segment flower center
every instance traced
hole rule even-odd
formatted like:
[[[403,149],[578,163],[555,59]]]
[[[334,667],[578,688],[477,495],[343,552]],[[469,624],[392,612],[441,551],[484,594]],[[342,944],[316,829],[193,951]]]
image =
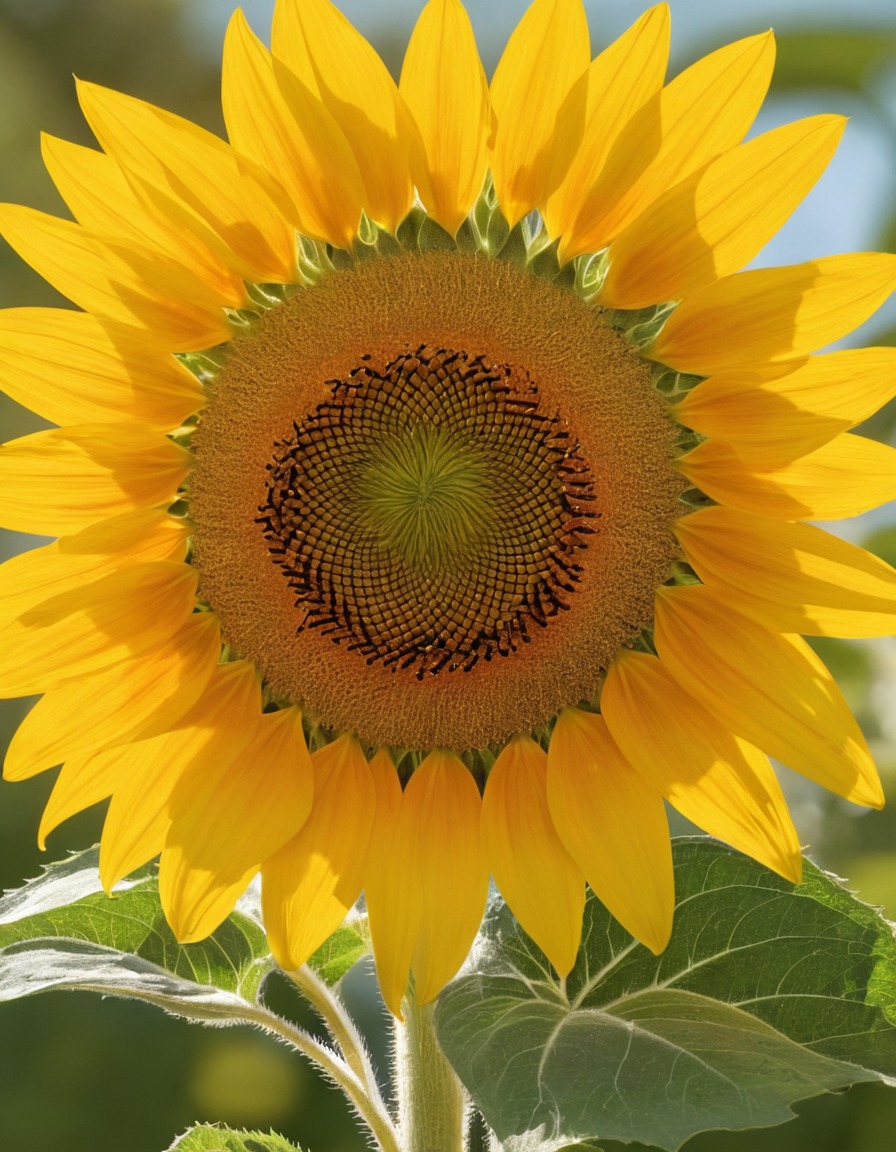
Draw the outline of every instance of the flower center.
[[[536,387],[521,372],[460,352],[423,347],[399,355],[379,370],[367,361],[330,386],[333,392],[275,448],[265,504],[258,515],[272,554],[308,615],[302,627],[319,627],[334,641],[346,643],[372,661],[415,668],[417,676],[472,668],[479,659],[508,654],[566,605],[580,574],[573,553],[585,546],[595,497],[586,465],[558,416],[542,411]]]
[[[655,589],[666,580],[678,550],[669,526],[682,509],[678,499],[684,483],[672,467],[676,430],[651,382],[651,365],[574,294],[503,261],[459,253],[431,252],[377,258],[331,274],[277,306],[230,346],[194,439],[196,458],[189,494],[201,593],[216,612],[230,648],[255,662],[274,698],[299,703],[312,721],[334,731],[353,731],[370,747],[480,749],[545,725],[562,706],[596,699],[604,669],[652,620]]]

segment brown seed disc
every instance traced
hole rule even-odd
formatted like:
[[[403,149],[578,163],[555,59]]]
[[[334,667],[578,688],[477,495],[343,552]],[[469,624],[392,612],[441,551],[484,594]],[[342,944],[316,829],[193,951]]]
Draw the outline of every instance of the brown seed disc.
[[[562,706],[592,699],[614,654],[653,621],[653,596],[678,552],[670,528],[683,484],[671,466],[675,432],[639,355],[578,298],[513,266],[481,256],[430,253],[378,259],[329,276],[268,313],[251,333],[234,341],[196,435],[191,501],[201,591],[221,619],[224,636],[237,652],[254,660],[275,695],[294,701],[327,729],[354,731],[369,746],[481,748],[543,724]]]
[[[442,671],[471,670],[479,659],[507,654],[529,640],[529,631],[564,610],[581,572],[575,556],[596,529],[593,484],[561,421],[540,411],[536,388],[509,368],[497,368],[459,352],[421,347],[377,369],[370,360],[334,385],[331,398],[295,428],[295,435],[275,447],[267,501],[258,514],[272,553],[307,613],[304,625],[365,654],[367,661],[415,668],[418,680]]]

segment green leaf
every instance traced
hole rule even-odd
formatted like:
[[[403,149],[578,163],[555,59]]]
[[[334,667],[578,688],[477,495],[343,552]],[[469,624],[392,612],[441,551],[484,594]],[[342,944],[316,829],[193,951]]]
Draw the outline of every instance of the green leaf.
[[[336,985],[354,965],[371,951],[368,935],[366,929],[366,918],[358,917],[347,922],[337,929],[309,959],[308,964],[328,986]]]
[[[869,649],[858,642],[830,637],[813,637],[808,638],[809,645],[831,671],[854,711],[867,705],[875,673]]]
[[[892,566],[896,566],[896,525],[888,525],[878,529],[865,538],[862,542],[862,546],[883,559]]]
[[[637,1141],[673,1151],[697,1131],[769,1126],[792,1118],[792,1102],[862,1081],[896,1080],[896,946],[891,925],[807,861],[804,882],[796,888],[756,863],[704,837],[675,842],[677,909],[672,943],[659,958],[633,940],[589,892],[583,940],[576,967],[563,984],[500,901],[491,909],[472,969],[445,989],[435,1019],[443,1050],[506,1151],[552,1149],[587,1139]]]
[[[276,1134],[266,1134],[259,1132],[234,1131],[219,1125],[200,1125],[190,1129],[182,1136],[177,1139],[166,1152],[298,1152],[295,1146]]]
[[[777,48],[773,92],[797,88],[836,87],[854,91],[862,91],[873,74],[896,59],[896,36],[891,28],[857,31],[846,28],[776,34]]]
[[[245,1016],[245,1009],[255,1002],[261,982],[272,965],[263,929],[252,915],[238,910],[203,943],[180,945],[167,925],[159,900],[155,869],[147,867],[119,887],[111,899],[102,892],[98,877],[98,852],[91,848],[47,869],[43,875],[0,900],[0,1001],[58,988],[79,988],[144,999],[189,1018],[220,1021]]]

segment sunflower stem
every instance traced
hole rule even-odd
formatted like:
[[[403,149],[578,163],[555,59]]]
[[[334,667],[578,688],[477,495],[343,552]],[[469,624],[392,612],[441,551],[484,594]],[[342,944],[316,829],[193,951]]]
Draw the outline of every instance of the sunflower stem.
[[[280,1017],[263,1006],[257,1004],[253,1011],[245,1014],[246,1020],[283,1039],[321,1069],[343,1092],[359,1117],[368,1128],[380,1152],[403,1152],[396,1130],[378,1091],[371,1095],[367,1087],[347,1064],[335,1051],[290,1022]]]
[[[395,1085],[398,1104],[398,1119],[402,1152],[463,1152],[465,1097],[463,1087],[451,1068],[438,1043],[435,1032],[432,1005],[421,1005],[410,994],[403,1003],[405,1019],[394,1023],[395,1051]]]
[[[369,1095],[382,1105],[375,1073],[364,1041],[341,999],[306,965],[287,973],[289,977],[321,1017],[349,1067],[361,1083],[365,1085]]]

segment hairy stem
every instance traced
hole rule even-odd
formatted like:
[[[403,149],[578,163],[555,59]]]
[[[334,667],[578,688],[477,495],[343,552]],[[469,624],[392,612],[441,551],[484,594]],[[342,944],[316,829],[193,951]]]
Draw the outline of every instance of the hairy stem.
[[[395,1081],[398,1104],[402,1152],[464,1152],[464,1090],[438,1045],[433,1022],[433,1005],[419,1005],[410,994],[404,1002],[405,1021],[395,1021]]]
[[[380,1152],[403,1152],[394,1126],[378,1091],[372,1094],[369,1088],[337,1053],[301,1029],[258,1004],[251,1014],[247,1012],[245,1018],[285,1041],[319,1067],[343,1092],[372,1135]]]
[[[354,1022],[341,999],[307,966],[286,973],[321,1017],[348,1065],[355,1075],[367,1088],[371,1095],[380,1098],[376,1076],[365,1044]]]

